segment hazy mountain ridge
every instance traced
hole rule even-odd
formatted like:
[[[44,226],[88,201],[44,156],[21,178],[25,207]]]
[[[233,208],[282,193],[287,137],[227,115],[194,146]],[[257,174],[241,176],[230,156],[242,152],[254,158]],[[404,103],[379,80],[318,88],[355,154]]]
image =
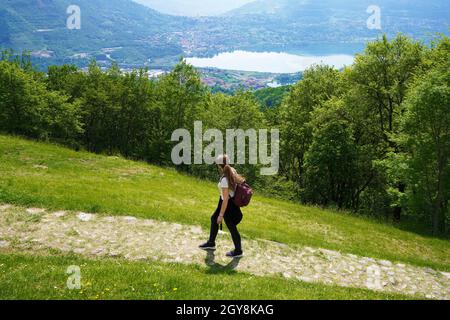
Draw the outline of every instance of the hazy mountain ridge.
[[[161,13],[128,0],[78,0],[77,4],[81,10],[81,30],[69,30],[66,25],[66,21],[69,16],[66,12],[68,6],[73,2],[69,0],[35,0],[31,2],[26,0],[7,0],[0,4],[0,25],[3,26],[0,39],[2,48],[12,48],[19,51],[24,50],[47,50],[53,59],[66,62],[71,55],[87,55],[91,58],[109,59],[102,53],[102,49],[116,47],[115,51],[110,49],[108,54],[120,60],[125,60],[127,56],[143,62],[150,56],[178,55],[183,52],[178,42],[164,35],[180,29],[186,19],[180,17],[176,18]],[[74,62],[80,59],[75,58]]]
[[[138,3],[142,4],[161,12],[168,14],[184,16],[213,16],[222,14],[246,4],[255,0],[228,0],[224,1],[210,0],[132,0]]]
[[[84,66],[92,57],[106,64],[114,61],[130,66],[141,66],[150,62],[154,66],[170,66],[183,55],[203,57],[230,50],[271,51],[281,51],[322,55],[340,53],[352,54],[359,51],[367,40],[371,40],[384,33],[393,36],[400,31],[421,40],[435,32],[448,33],[450,4],[443,0],[434,0],[424,4],[420,1],[379,0],[382,11],[382,30],[368,30],[366,22],[370,14],[365,11],[372,0],[349,0],[343,5],[341,1],[333,0],[314,1],[302,0],[258,0],[218,17],[200,17],[194,18],[166,15],[129,0],[80,0],[76,2],[81,9],[81,30],[70,30],[66,29],[67,7],[72,4],[72,0],[31,0],[3,0],[0,4],[0,48],[12,48],[18,51],[29,50],[45,64],[54,63],[73,63]]]
[[[375,4],[373,0],[323,0],[319,1],[307,0],[255,0],[255,1],[244,5],[241,7],[230,11],[225,14],[228,16],[251,15],[278,15],[295,17],[310,12],[314,12],[317,14],[321,12],[334,11],[346,12],[350,15],[363,15],[367,16],[366,9],[370,6],[374,5],[379,6],[384,13],[388,14],[397,13],[407,14],[409,16],[429,16],[431,12],[441,17],[445,16],[444,12],[448,12],[446,18],[450,18],[450,5],[448,1],[444,0],[432,0],[425,2],[421,0],[378,0]]]
[[[448,33],[450,5],[446,0],[435,0],[426,5],[419,0],[407,1],[379,0],[381,11],[381,30],[367,28],[367,21],[372,14],[367,12],[367,8],[372,4],[372,0],[352,0],[345,2],[334,0],[313,1],[307,0],[258,0],[228,13],[220,18],[203,18],[201,24],[195,24],[193,37],[199,43],[207,43],[204,39],[218,39],[210,42],[209,48],[210,54],[219,51],[224,51],[224,47],[228,46],[233,49],[290,51],[291,52],[305,52],[305,48],[313,47],[307,50],[309,54],[354,53],[360,50],[368,40],[372,40],[384,33],[391,37],[401,32],[418,39],[425,39],[435,32]],[[329,49],[321,50],[328,47],[337,47]]]

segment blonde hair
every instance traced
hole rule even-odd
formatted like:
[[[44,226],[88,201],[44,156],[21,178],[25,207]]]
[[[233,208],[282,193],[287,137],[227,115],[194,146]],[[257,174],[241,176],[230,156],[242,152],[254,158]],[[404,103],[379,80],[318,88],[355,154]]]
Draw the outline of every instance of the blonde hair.
[[[235,169],[232,168],[229,163],[230,163],[228,155],[224,154],[225,155],[219,155],[216,160],[216,164],[221,168],[224,175],[227,179],[229,185],[229,189],[231,190],[235,190],[238,183],[239,184],[245,182],[245,178],[241,175],[238,174]]]

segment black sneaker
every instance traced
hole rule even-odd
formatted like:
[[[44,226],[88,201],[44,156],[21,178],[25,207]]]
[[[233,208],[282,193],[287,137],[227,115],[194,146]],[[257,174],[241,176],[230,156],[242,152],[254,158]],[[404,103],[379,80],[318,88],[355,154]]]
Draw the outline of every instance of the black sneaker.
[[[232,258],[239,258],[243,257],[243,253],[244,252],[240,251],[241,252],[234,250],[232,251],[227,253],[226,256]]]
[[[212,244],[208,242],[207,243],[200,245],[199,248],[203,250],[214,250],[216,249],[215,244]]]

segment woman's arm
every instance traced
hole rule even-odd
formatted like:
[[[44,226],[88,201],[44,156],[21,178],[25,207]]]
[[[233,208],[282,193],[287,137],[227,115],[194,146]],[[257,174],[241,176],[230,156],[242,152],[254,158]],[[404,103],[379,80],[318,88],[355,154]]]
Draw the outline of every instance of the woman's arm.
[[[222,188],[223,196],[224,199],[223,200],[220,213],[219,212],[219,216],[217,220],[217,224],[221,224],[223,221],[226,210],[228,205],[229,197],[229,192],[228,188]]]

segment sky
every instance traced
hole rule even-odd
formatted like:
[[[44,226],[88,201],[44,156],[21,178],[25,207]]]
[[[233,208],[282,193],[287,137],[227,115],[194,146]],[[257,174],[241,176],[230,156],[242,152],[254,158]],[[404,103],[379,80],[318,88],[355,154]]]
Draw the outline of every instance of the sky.
[[[239,7],[255,0],[134,0],[134,1],[161,12],[175,15],[196,16],[205,16],[218,15]]]

